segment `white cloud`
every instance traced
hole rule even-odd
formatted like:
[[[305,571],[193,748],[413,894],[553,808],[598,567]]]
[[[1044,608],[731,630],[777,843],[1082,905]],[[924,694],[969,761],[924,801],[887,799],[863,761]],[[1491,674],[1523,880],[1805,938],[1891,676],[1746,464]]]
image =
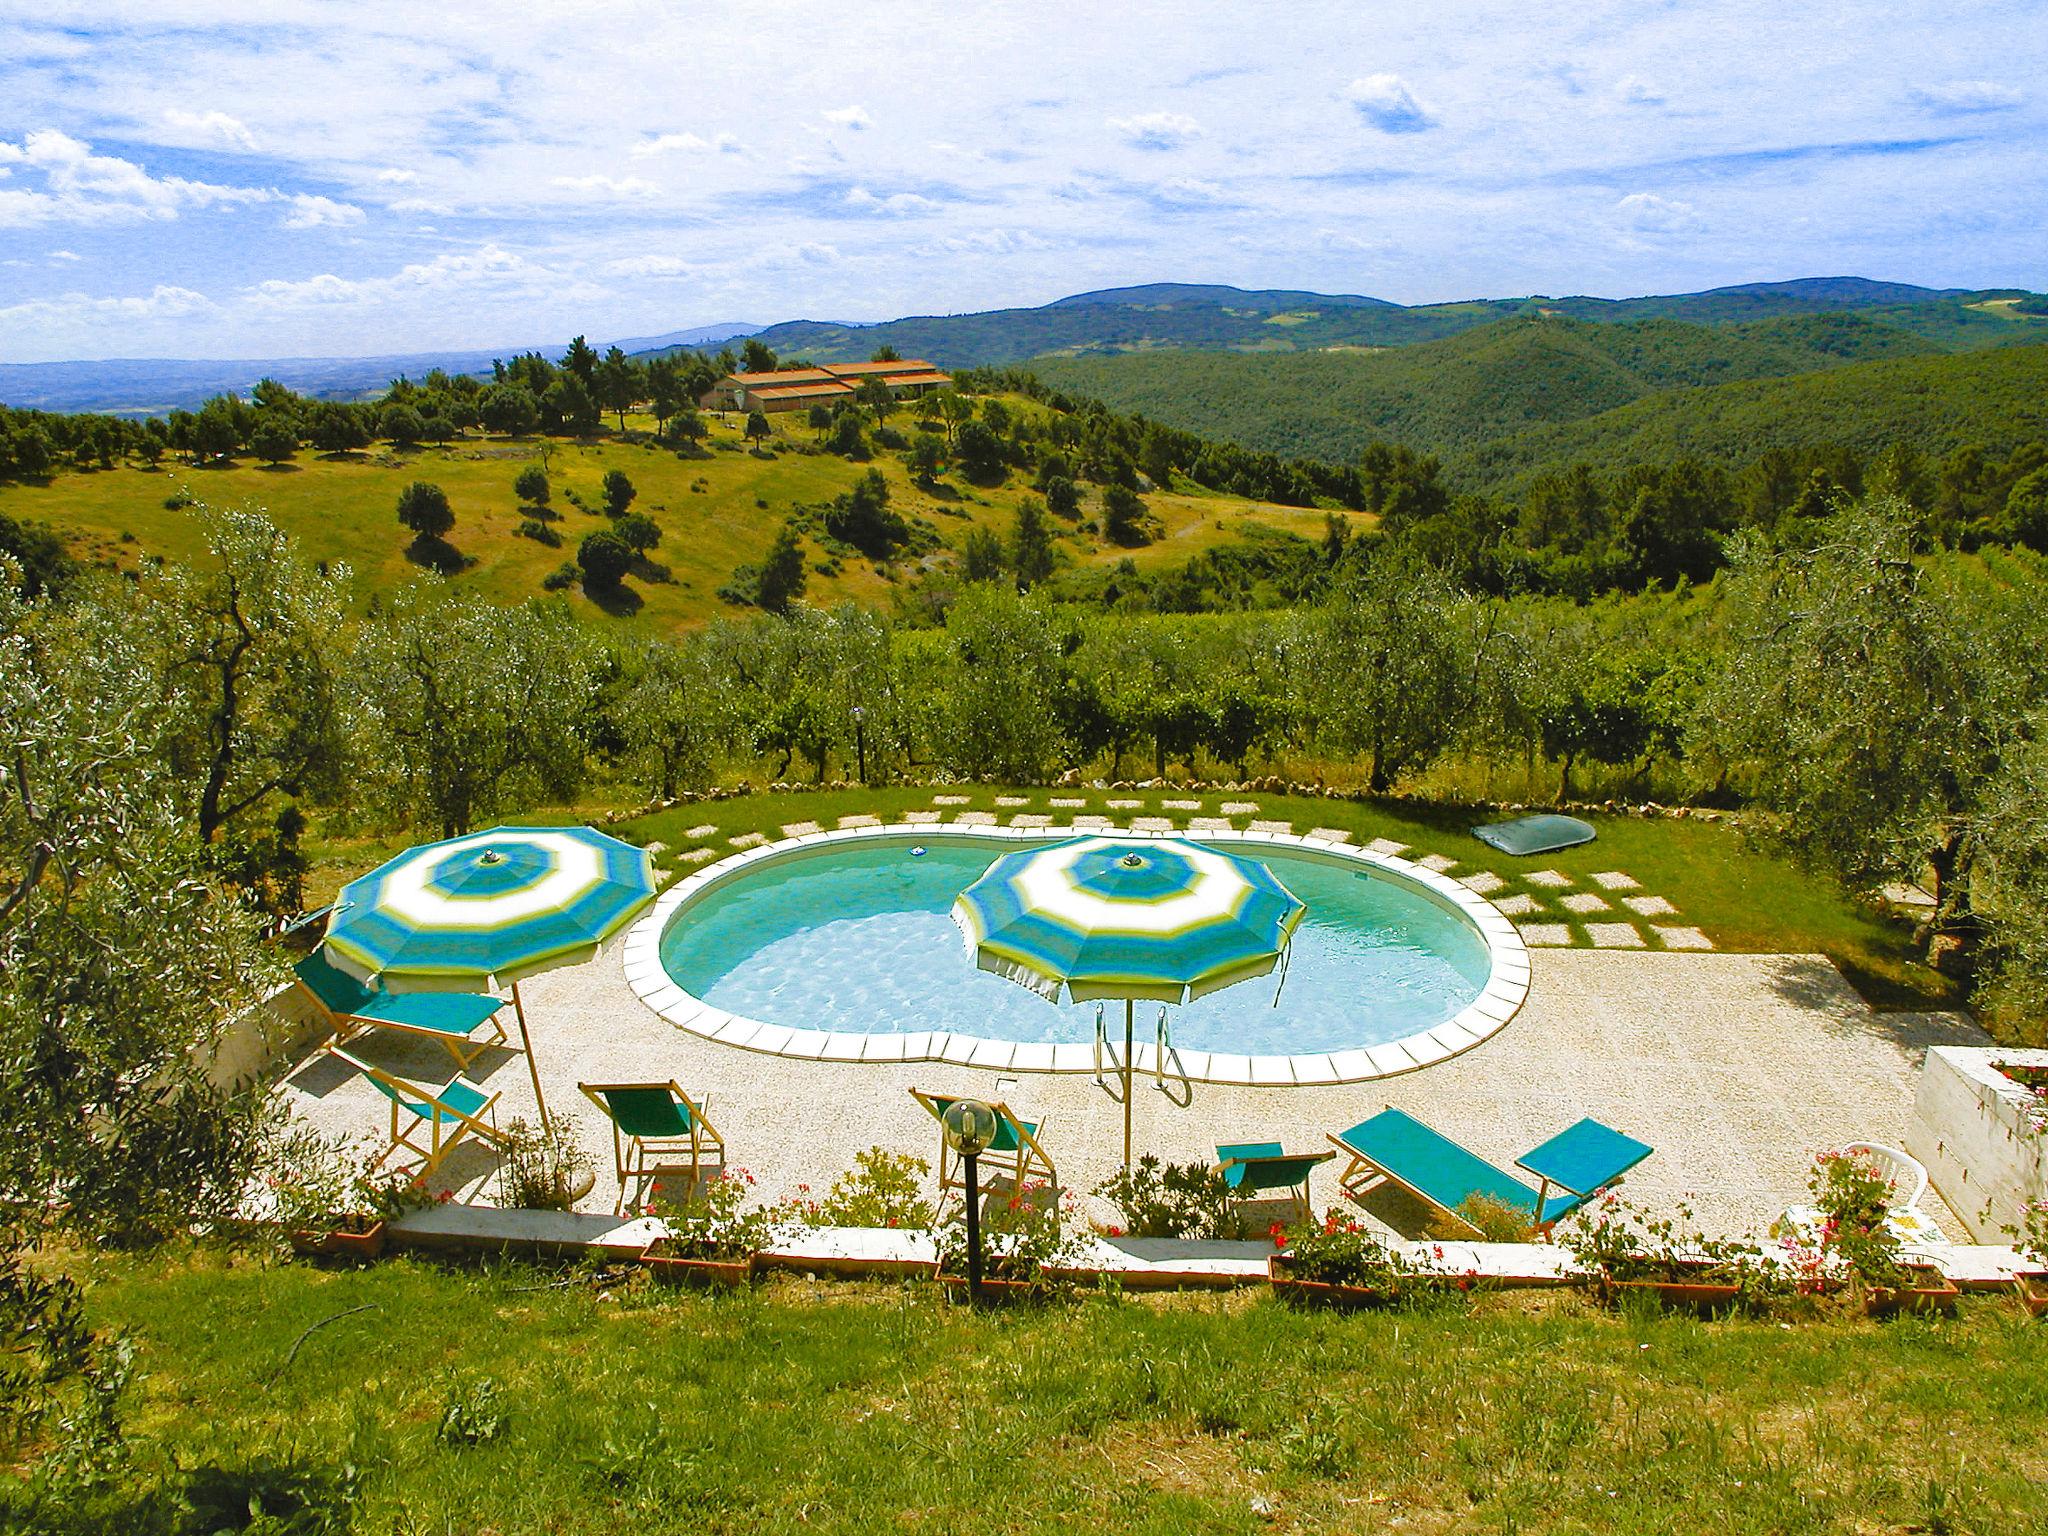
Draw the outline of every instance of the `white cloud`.
[[[1157,151],[1177,149],[1201,136],[1202,130],[1195,118],[1167,111],[1108,119],[1108,124],[1138,148]]]
[[[201,145],[223,144],[229,147],[253,152],[259,148],[253,134],[241,121],[217,109],[198,113],[173,106],[162,113],[162,123],[174,137],[173,142]]]
[[[798,246],[795,253],[799,260],[812,265],[831,265],[839,263],[842,259],[842,254],[836,246],[824,243],[810,242]]]
[[[307,194],[295,194],[290,198],[291,210],[284,220],[285,227],[295,229],[334,228],[356,226],[366,221],[365,210],[355,205],[336,201],[323,196]]]
[[[2019,107],[2025,98],[2017,88],[1986,80],[1961,80],[1923,86],[1912,91],[1913,100],[1922,108],[1942,114],[1968,115],[2009,110]]]
[[[423,214],[433,216],[452,216],[456,211],[452,206],[430,199],[414,197],[394,201],[388,207],[394,212],[412,214]]]
[[[355,279],[327,273],[303,280],[270,279],[242,291],[242,298],[265,309],[292,309],[346,305],[366,305],[408,297],[439,294],[452,290],[491,285],[533,287],[561,276],[500,247],[491,244],[471,253],[445,253],[426,262],[410,264],[389,275]]]
[[[1627,75],[1616,83],[1615,94],[1627,106],[1657,106],[1665,104],[1667,98],[1663,92],[1649,82],[1636,75]]]
[[[1700,222],[1693,204],[1646,192],[1625,195],[1616,202],[1615,208],[1623,223],[1629,228],[1641,234],[1662,235],[1682,233],[1697,228]]]
[[[675,151],[701,152],[711,148],[708,142],[694,133],[683,132],[663,134],[644,141],[634,146],[631,153],[634,158],[646,158]]]
[[[619,198],[645,197],[656,195],[662,190],[655,184],[638,177],[613,178],[599,173],[577,177],[560,176],[551,179],[551,185],[567,190],[587,194],[603,194]]]
[[[76,263],[82,259],[76,252],[66,249],[57,249],[50,252],[48,259],[53,263]]]
[[[419,178],[417,171],[398,168],[387,168],[379,171],[375,179],[381,184],[392,185],[409,185],[417,182]]]
[[[1344,94],[1360,116],[1381,132],[1393,134],[1420,132],[1436,126],[1435,118],[1417,99],[1403,79],[1394,73],[1377,73],[1353,81]]]
[[[686,276],[701,269],[696,264],[673,255],[642,255],[634,257],[615,259],[605,264],[604,271],[609,275],[639,278]]]
[[[845,198],[846,205],[865,212],[900,217],[930,214],[940,211],[941,205],[935,201],[917,194],[899,193],[884,197],[878,196],[865,188],[856,186],[848,191]]]
[[[0,334],[17,325],[30,326],[87,320],[138,321],[185,317],[217,307],[205,295],[183,287],[159,284],[147,296],[95,297],[76,291],[48,299],[39,299],[0,308]]]
[[[873,127],[873,120],[865,108],[859,105],[850,105],[845,107],[826,111],[821,114],[828,124],[854,131],[864,131]]]
[[[1053,248],[1051,242],[1028,230],[1005,228],[980,228],[943,239],[940,244],[949,251],[994,254],[1043,251]]]
[[[95,155],[88,144],[54,129],[29,133],[19,145],[0,139],[0,166],[17,166],[42,175],[44,191],[0,190],[0,227],[56,222],[89,223],[176,219],[183,209],[273,201],[280,195],[275,190],[217,185],[173,177],[155,177],[135,163],[118,157]]]
[[[1216,183],[1192,177],[1176,177],[1160,182],[1153,190],[1153,194],[1159,201],[1176,206],[1199,206],[1217,204],[1226,200],[1225,190]]]

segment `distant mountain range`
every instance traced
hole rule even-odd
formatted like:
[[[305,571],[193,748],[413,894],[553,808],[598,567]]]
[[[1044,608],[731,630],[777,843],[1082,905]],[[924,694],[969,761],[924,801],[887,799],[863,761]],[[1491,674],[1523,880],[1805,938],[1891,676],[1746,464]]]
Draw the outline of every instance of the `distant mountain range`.
[[[734,322],[620,340],[617,344],[640,357],[758,337],[785,361],[837,362],[865,359],[882,345],[950,368],[1025,363],[1130,405],[1164,387],[1187,403],[1182,384],[1158,385],[1178,364],[1142,361],[1152,355],[1217,354],[1223,361],[1189,364],[1216,388],[1234,391],[1258,384],[1258,370],[1231,371],[1229,355],[1315,358],[1342,374],[1363,356],[1440,342],[1507,323],[1566,321],[1604,327],[1675,322],[1678,330],[1626,343],[1624,353],[1649,348],[1687,354],[1678,369],[1722,370],[1692,383],[1772,376],[1849,359],[1967,351],[2048,337],[2048,298],[2023,289],[1936,289],[1849,276],[1747,284],[1694,293],[1624,299],[1523,297],[1405,306],[1368,296],[1162,283],[1078,293],[1042,306],[861,324],[804,320],[757,328]],[[399,372],[416,377],[432,368],[478,373],[523,347],[488,351],[228,362],[141,360],[0,366],[0,404],[138,414],[192,406],[218,392],[242,392],[266,374],[306,393],[339,399],[372,396]],[[1656,364],[1630,384],[1602,365],[1589,384],[1603,409],[1670,386]],[[1766,327],[1815,319],[1863,322],[1774,335]],[[1374,406],[1366,412],[1373,430],[1400,425],[1402,410]],[[1241,398],[1230,403],[1234,419],[1262,411],[1261,401]],[[1486,412],[1485,366],[1467,393]],[[1065,371],[1059,359],[1089,366]]]
[[[349,357],[234,360],[127,359],[29,364],[0,364],[0,405],[57,411],[90,411],[135,416],[192,408],[222,393],[245,395],[261,378],[272,377],[301,393],[319,398],[358,399],[379,394],[400,374],[417,379],[435,368],[451,373],[489,373],[493,361],[534,349],[556,356],[567,347],[565,341],[482,350],[430,352]],[[728,322],[654,335],[596,342],[601,351],[614,344],[631,353],[717,345],[760,328],[752,323]]]

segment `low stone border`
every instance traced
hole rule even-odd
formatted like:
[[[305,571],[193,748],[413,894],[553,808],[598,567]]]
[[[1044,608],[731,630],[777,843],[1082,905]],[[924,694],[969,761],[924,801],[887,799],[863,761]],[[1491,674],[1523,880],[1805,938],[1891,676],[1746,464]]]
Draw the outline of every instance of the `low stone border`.
[[[819,848],[879,839],[908,842],[944,839],[1045,843],[1076,835],[1072,829],[897,824],[809,833],[744,850],[676,881],[628,933],[622,952],[625,979],[642,1001],[678,1028],[736,1047],[810,1061],[896,1063],[929,1061],[987,1070],[1042,1073],[1093,1073],[1097,1067],[1090,1044],[1021,1043],[947,1031],[873,1035],[766,1023],[726,1013],[687,992],[662,968],[660,938],[683,907],[714,888],[762,864],[800,857]],[[1340,863],[1364,864],[1405,881],[1471,921],[1488,946],[1492,965],[1487,984],[1474,1001],[1448,1022],[1393,1042],[1335,1052],[1256,1056],[1174,1048],[1172,1055],[1180,1075],[1201,1083],[1244,1086],[1336,1085],[1388,1078],[1425,1068],[1475,1047],[1507,1025],[1525,1002],[1530,984],[1529,956],[1520,933],[1491,903],[1456,881],[1402,858],[1292,833],[1220,831],[1200,834],[1204,844],[1287,847]],[[1157,1069],[1157,1045],[1138,1045],[1133,1051],[1132,1071],[1148,1075]],[[1137,839],[1178,834],[1119,831],[1114,835]]]

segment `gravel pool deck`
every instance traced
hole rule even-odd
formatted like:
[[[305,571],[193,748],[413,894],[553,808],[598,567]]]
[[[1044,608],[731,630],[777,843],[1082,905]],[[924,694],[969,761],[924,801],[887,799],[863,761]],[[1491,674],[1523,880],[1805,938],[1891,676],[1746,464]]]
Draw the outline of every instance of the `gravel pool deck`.
[[[1875,1013],[1821,956],[1550,950],[1532,954],[1533,986],[1523,1011],[1494,1038],[1462,1055],[1406,1076],[1342,1088],[1195,1087],[1192,1107],[1174,1106],[1142,1079],[1134,1093],[1135,1147],[1172,1161],[1211,1160],[1216,1143],[1279,1139],[1291,1150],[1325,1149],[1327,1137],[1392,1104],[1503,1166],[1584,1114],[1648,1141],[1657,1151],[1627,1179],[1630,1196],[1665,1209],[1684,1199],[1709,1233],[1759,1233],[1787,1205],[1801,1202],[1813,1152],[1848,1140],[1902,1141],[1922,1056],[1929,1045],[1990,1043],[1958,1013]],[[668,1025],[633,995],[616,954],[530,980],[522,989],[550,1111],[573,1116],[600,1172],[585,1209],[609,1209],[616,1194],[608,1123],[575,1088],[578,1081],[676,1080],[698,1097],[727,1141],[729,1166],[750,1170],[769,1200],[807,1184],[820,1191],[871,1145],[912,1152],[936,1164],[937,1128],[906,1089],[1006,1098],[1023,1116],[1045,1121],[1040,1137],[1067,1188],[1083,1196],[1119,1166],[1122,1110],[1087,1076],[1005,1076],[941,1064],[829,1064],[792,1060],[722,1045]],[[280,1090],[307,1120],[328,1131],[369,1136],[388,1125],[388,1103],[352,1071],[316,1053],[289,1074]],[[453,1064],[434,1044],[366,1034],[351,1049],[385,1069],[422,1081],[445,1082]],[[500,1093],[498,1123],[534,1112],[527,1065],[517,1053],[492,1049],[471,1066],[470,1078]],[[487,1148],[465,1145],[444,1162],[439,1182],[461,1198],[490,1199],[497,1159]],[[1375,1194],[1366,1211],[1403,1235],[1419,1235],[1424,1217],[1406,1197]],[[1339,1200],[1335,1162],[1319,1168],[1311,1189],[1318,1211]],[[1960,1231],[1937,1202],[1930,1211],[1955,1236]],[[1109,1207],[1090,1202],[1089,1214],[1111,1220]]]

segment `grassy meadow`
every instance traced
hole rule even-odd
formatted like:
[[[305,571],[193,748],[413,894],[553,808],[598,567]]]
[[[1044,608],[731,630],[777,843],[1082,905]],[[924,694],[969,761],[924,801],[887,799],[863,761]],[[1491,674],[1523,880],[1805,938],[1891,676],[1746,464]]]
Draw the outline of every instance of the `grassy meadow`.
[[[2048,1457],[2037,1429],[2048,1403],[2048,1333],[2003,1296],[1970,1301],[1956,1320],[1702,1321],[1600,1310],[1580,1293],[1501,1293],[1348,1316],[1291,1311],[1257,1291],[1129,1299],[1108,1292],[1065,1305],[977,1315],[948,1305],[927,1285],[834,1284],[783,1276],[750,1293],[706,1294],[655,1287],[625,1266],[576,1272],[501,1265],[449,1270],[405,1258],[357,1271],[277,1264],[261,1253],[204,1248],[81,1260],[91,1321],[133,1340],[138,1378],[127,1402],[140,1467],[161,1486],[203,1491],[229,1507],[258,1485],[353,1507],[356,1529],[400,1532],[1020,1532],[1091,1527],[1127,1532],[1743,1533],[2018,1532],[2048,1525]],[[46,1531],[134,1528],[115,1497],[47,1512]]]
[[[696,457],[612,437],[554,442],[549,465],[558,549],[517,534],[526,516],[511,488],[517,473],[538,460],[540,440],[479,437],[401,452],[385,442],[358,453],[322,455],[307,451],[274,468],[245,453],[226,466],[197,468],[168,459],[155,470],[60,471],[47,485],[0,484],[0,513],[57,528],[77,558],[129,568],[148,555],[180,560],[196,547],[193,515],[164,503],[180,491],[208,504],[262,506],[297,537],[307,558],[351,565],[363,602],[419,575],[395,513],[398,494],[411,480],[426,479],[446,490],[457,521],[448,541],[470,562],[457,584],[495,602],[517,602],[542,593],[541,584],[604,519],[600,486],[607,470],[622,469],[638,490],[633,509],[654,519],[664,534],[647,567],[627,578],[628,599],[600,607],[576,588],[572,606],[592,620],[637,614],[662,629],[691,627],[733,610],[716,595],[736,567],[759,561],[794,507],[829,502],[873,466],[889,481],[892,506],[937,528],[944,547],[926,561],[953,560],[970,527],[986,526],[1006,539],[1030,479],[1018,471],[997,487],[975,486],[952,474],[931,491],[914,483],[897,455],[879,452],[867,465],[808,451],[813,435],[798,418],[775,417],[775,434],[757,455],[740,435],[741,417],[708,415],[709,436]],[[1247,522],[1319,537],[1325,512],[1245,500],[1184,485],[1146,498],[1164,530],[1151,545],[1128,551],[1053,518],[1061,557],[1077,565],[1134,559],[1140,567],[1179,562],[1232,536]],[[829,576],[816,568],[827,556],[815,543],[806,543],[811,568],[805,600],[820,606],[846,599],[884,608],[918,564],[907,558],[885,571],[854,556]],[[1080,521],[1095,518],[1097,491],[1089,488]],[[651,434],[654,421],[628,416],[631,426]],[[567,499],[572,491],[593,511],[582,511]]]

